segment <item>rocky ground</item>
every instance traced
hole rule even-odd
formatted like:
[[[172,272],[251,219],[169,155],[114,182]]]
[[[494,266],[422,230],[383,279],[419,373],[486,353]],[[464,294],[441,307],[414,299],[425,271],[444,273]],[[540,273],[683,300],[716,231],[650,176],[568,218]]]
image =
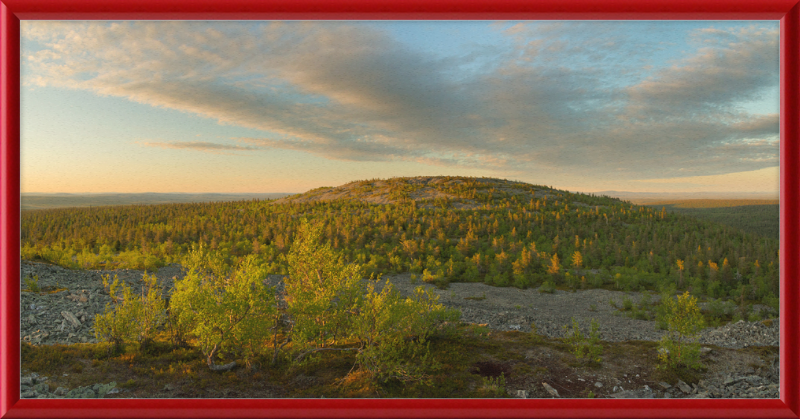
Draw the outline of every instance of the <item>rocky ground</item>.
[[[389,280],[400,293],[407,294],[420,285],[431,287],[440,297],[440,303],[462,310],[462,322],[483,324],[492,329],[504,331],[515,330],[529,332],[534,323],[538,333],[550,337],[565,337],[564,325],[570,324],[573,317],[577,319],[582,329],[587,332],[591,319],[598,320],[601,340],[616,342],[634,340],[658,341],[664,332],[657,330],[653,321],[638,320],[625,316],[611,305],[611,300],[621,307],[623,295],[637,303],[644,295],[598,289],[573,292],[557,291],[552,294],[540,293],[534,289],[498,288],[479,283],[452,283],[445,291],[412,280],[410,274],[385,276],[380,286]],[[102,275],[117,276],[137,290],[141,285],[142,272],[134,270],[94,271],[74,271],[47,264],[22,261],[22,278],[37,276],[39,288],[64,289],[57,292],[39,294],[23,291],[21,297],[21,339],[34,345],[67,344],[95,341],[93,327],[94,315],[102,313],[110,298],[102,283]],[[716,362],[699,383],[690,386],[682,382],[637,387],[635,379],[628,385],[620,381],[604,384],[613,386],[611,397],[634,398],[778,398],[779,363],[777,358],[768,366],[752,353],[735,356],[705,347],[704,356]],[[779,346],[779,323],[776,319],[771,322],[741,322],[704,330],[699,338],[702,344],[737,349],[753,346]],[[100,383],[87,389],[44,389],[42,377],[32,374],[23,376],[22,397],[102,397],[101,390],[113,392],[113,385]],[[182,277],[181,266],[169,265],[155,272],[168,297],[174,279]],[[269,281],[279,285],[280,276],[271,276]],[[520,390],[519,397],[528,395],[527,390]],[[28,288],[23,280],[21,288]]]

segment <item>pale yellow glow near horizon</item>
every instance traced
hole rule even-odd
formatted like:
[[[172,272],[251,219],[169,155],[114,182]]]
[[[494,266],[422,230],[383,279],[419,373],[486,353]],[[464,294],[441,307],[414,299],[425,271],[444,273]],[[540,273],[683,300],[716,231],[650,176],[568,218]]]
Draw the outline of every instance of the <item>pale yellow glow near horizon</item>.
[[[778,194],[780,185],[780,168],[776,166],[752,171],[738,172],[719,175],[696,176],[677,178],[634,180],[632,182],[644,185],[651,184],[661,187],[668,185],[678,187],[684,191],[713,192],[729,192],[754,191]]]

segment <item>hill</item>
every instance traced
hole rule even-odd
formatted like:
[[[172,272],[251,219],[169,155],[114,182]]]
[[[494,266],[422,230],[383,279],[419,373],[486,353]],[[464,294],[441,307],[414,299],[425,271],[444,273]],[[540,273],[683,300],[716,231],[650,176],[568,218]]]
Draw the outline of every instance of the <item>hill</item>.
[[[420,177],[364,180],[335,187],[321,188],[276,200],[57,209],[22,212],[22,254],[25,259],[41,259],[72,268],[154,268],[178,261],[194,246],[201,245],[221,253],[230,262],[252,253],[275,273],[285,272],[284,254],[291,248],[295,231],[303,218],[324,224],[324,240],[343,253],[348,260],[362,265],[371,274],[412,273],[445,288],[449,282],[482,282],[490,285],[550,289],[606,288],[630,291],[675,288],[709,298],[736,297],[749,303],[757,301],[776,307],[778,287],[778,242],[717,223],[603,196],[572,193],[539,185],[497,179],[457,177]]]
[[[324,187],[276,200],[274,204],[293,203],[311,203],[350,200],[371,204],[397,204],[414,201],[422,208],[432,208],[446,204],[455,209],[480,209],[487,201],[488,195],[479,193],[478,190],[488,190],[493,193],[497,192],[501,195],[511,195],[532,198],[545,198],[549,196],[561,196],[558,192],[552,189],[520,182],[489,178],[429,177],[415,177],[411,178],[393,178],[385,180],[377,179],[351,182],[337,187]]]

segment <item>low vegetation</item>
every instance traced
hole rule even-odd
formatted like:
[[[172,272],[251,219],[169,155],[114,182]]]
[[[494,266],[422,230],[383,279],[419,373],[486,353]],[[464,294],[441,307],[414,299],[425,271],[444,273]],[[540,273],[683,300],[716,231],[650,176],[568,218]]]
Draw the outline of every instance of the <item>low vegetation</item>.
[[[430,374],[440,368],[440,363],[430,352],[430,337],[443,332],[442,326],[453,327],[460,317],[460,312],[443,308],[435,294],[420,287],[413,296],[404,299],[387,284],[378,292],[372,280],[364,284],[361,265],[346,262],[341,253],[320,242],[321,226],[303,222],[293,248],[286,257],[290,275],[285,280],[285,307],[273,287],[268,287],[263,280],[268,272],[250,255],[233,267],[227,266],[219,254],[199,248],[192,251],[184,261],[187,276],[175,282],[168,314],[155,277],[144,274],[141,297],[124,284],[103,278],[113,301],[95,321],[98,341],[111,343],[110,351],[118,354],[125,343],[138,342],[140,352],[146,352],[153,340],[153,334],[169,319],[169,332],[180,331],[180,336],[172,335],[171,342],[187,342],[201,352],[209,369],[220,372],[232,370],[240,359],[250,367],[261,357],[272,354],[271,366],[283,361],[294,365],[307,366],[316,364],[334,352],[352,352],[355,357],[351,370],[380,384],[394,379],[401,382],[430,382]]]
[[[541,290],[607,288],[630,291],[655,290],[671,284],[702,299],[739,298],[744,288],[747,300],[778,307],[778,239],[748,233],[740,229],[671,212],[662,208],[635,205],[609,197],[565,192],[545,186],[483,178],[441,177],[433,178],[400,178],[360,181],[334,188],[326,188],[277,201],[251,201],[84,208],[22,211],[22,257],[28,260],[42,260],[72,268],[134,268],[151,270],[168,263],[179,262],[197,246],[217,253],[229,266],[250,255],[258,265],[275,273],[286,274],[289,268],[286,257],[298,235],[302,218],[312,219],[321,224],[321,241],[363,267],[365,275],[410,272],[442,288],[455,281],[474,281],[496,286],[533,287]],[[324,196],[339,197],[333,200],[321,200]]]
[[[327,187],[292,200],[33,211],[23,213],[23,258],[44,260],[73,268],[152,268],[179,261],[187,275],[175,282],[169,303],[163,297],[155,276],[145,274],[139,291],[105,275],[104,284],[113,300],[94,321],[98,343],[44,348],[23,344],[23,368],[59,377],[99,375],[122,384],[134,397],[163,395],[165,385],[180,388],[180,397],[214,397],[207,388],[226,388],[225,397],[506,397],[508,390],[545,379],[565,397],[594,397],[596,388],[574,384],[563,376],[604,374],[615,376],[634,362],[644,375],[695,380],[703,366],[695,336],[708,320],[758,316],[751,307],[758,302],[778,309],[777,242],[724,226],[605,197],[570,193],[536,185],[465,178],[440,178],[424,185],[400,178],[357,182],[348,189],[355,195],[387,190],[393,203],[377,205],[357,199],[318,201],[311,199],[331,192]],[[388,282],[381,290],[375,287],[382,273],[409,271],[442,289],[454,281],[480,281],[493,286],[536,287],[542,293],[593,288],[661,292],[660,303],[652,303],[648,292],[637,302],[628,297],[609,303],[630,317],[653,320],[668,333],[661,342],[601,343],[595,320],[586,334],[575,321],[566,339],[551,339],[532,333],[498,332],[482,327],[459,324],[460,312],[441,306],[436,295],[421,286],[411,297],[401,297]],[[263,281],[267,274],[285,274],[282,290]],[[25,281],[31,292],[39,288],[35,277]],[[705,314],[699,309],[698,296],[709,303]],[[60,379],[74,385],[82,379]],[[730,297],[740,301],[731,308]]]
[[[667,325],[667,332],[663,337],[659,345],[659,355],[660,367],[664,369],[670,368],[675,369],[682,367],[697,369],[702,367],[699,360],[700,356],[700,345],[697,341],[697,335],[704,327],[704,321],[697,303],[697,299],[687,292],[674,299],[670,297],[666,298],[662,302],[661,321]]]

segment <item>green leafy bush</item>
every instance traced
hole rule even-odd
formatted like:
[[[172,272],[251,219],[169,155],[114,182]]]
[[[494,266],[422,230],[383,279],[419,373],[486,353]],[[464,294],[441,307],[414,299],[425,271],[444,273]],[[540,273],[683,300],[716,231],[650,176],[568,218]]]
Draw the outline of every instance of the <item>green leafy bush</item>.
[[[370,283],[366,297],[354,324],[354,336],[359,343],[357,358],[357,364],[378,381],[384,382],[394,378],[403,381],[429,382],[429,373],[438,369],[440,364],[429,355],[428,338],[442,323],[457,321],[461,314],[455,310],[448,310],[438,303],[438,296],[423,287],[418,287],[410,298],[402,298],[388,283],[379,294]]]
[[[375,292],[375,284],[370,281],[365,286],[360,265],[347,263],[330,245],[321,243],[321,226],[303,222],[293,246],[286,258],[289,268],[289,276],[285,281],[287,296],[287,311],[294,323],[291,333],[296,362],[313,362],[316,356],[326,351],[352,351],[356,353],[356,364],[376,381],[383,382],[393,379],[404,381],[427,382],[432,371],[438,368],[438,362],[429,354],[428,339],[443,323],[457,321],[461,314],[456,310],[448,310],[438,303],[438,295],[420,286],[411,297],[402,298],[388,281],[380,292]]]
[[[289,275],[284,281],[287,298],[287,312],[294,323],[291,332],[293,348],[301,354],[297,357],[301,359],[307,355],[353,339],[353,323],[364,301],[363,272],[361,265],[348,263],[328,244],[321,244],[322,226],[303,222],[298,232],[291,250],[286,257]]]
[[[628,311],[632,310],[633,306],[633,303],[630,297],[626,295],[624,295],[622,300],[623,308],[624,311]]]
[[[689,368],[698,369],[702,366],[699,361],[700,346],[697,342],[697,336],[704,326],[704,320],[697,303],[697,299],[687,292],[675,298],[667,298],[661,302],[664,315],[663,321],[667,323],[667,331],[660,342],[658,352],[659,363],[662,369],[684,366]]]
[[[41,289],[39,285],[39,279],[38,275],[30,276],[31,275],[24,277],[24,281],[30,292],[37,293],[41,292]]]
[[[113,350],[120,350],[125,342],[135,339],[136,333],[134,322],[137,315],[141,310],[142,303],[125,283],[120,283],[119,278],[116,274],[111,282],[109,275],[102,275],[102,281],[112,301],[106,305],[103,313],[95,316],[95,336],[98,341],[113,343]]]
[[[226,354],[241,355],[246,363],[250,363],[255,355],[262,353],[269,342],[274,325],[276,308],[273,289],[264,283],[266,272],[256,262],[253,255],[244,258],[235,268],[228,268],[218,254],[207,252],[200,248],[192,251],[184,261],[184,266],[187,272],[183,279],[175,282],[175,288],[170,301],[170,307],[178,324],[187,327],[196,338],[208,366],[215,371],[229,370],[236,365],[236,361],[223,365],[216,365],[216,357]]]
[[[572,329],[568,331],[568,335],[566,341],[571,345],[571,352],[575,355],[577,359],[590,363],[599,364],[602,360],[600,356],[602,352],[602,346],[600,343],[599,330],[599,325],[595,319],[591,319],[591,329],[589,335],[585,336],[580,329],[577,321],[573,316],[572,321]],[[563,329],[567,329],[566,325]]]
[[[550,280],[549,280],[547,281],[546,281],[540,286],[539,291],[541,293],[549,293],[551,294],[555,292],[556,288],[554,282]]]
[[[498,397],[507,397],[506,382],[505,378],[504,373],[501,373],[500,376],[494,378],[492,377],[484,377],[482,380],[481,392],[489,396]]]
[[[157,276],[144,273],[142,280],[143,284],[140,295],[135,294],[131,288],[124,283],[120,283],[119,278],[115,275],[112,283],[108,274],[102,277],[104,286],[109,292],[112,302],[107,304],[103,314],[96,315],[95,322],[95,337],[100,341],[113,343],[115,350],[119,350],[126,341],[137,341],[142,349],[147,347],[166,318],[165,311],[165,303],[162,297],[161,288],[157,285]]]
[[[140,346],[147,346],[153,339],[159,327],[163,324],[166,319],[165,308],[165,302],[162,296],[162,290],[158,285],[156,275],[149,275],[145,272],[142,279],[142,290],[140,296],[134,298],[140,302],[136,306],[137,311],[134,313],[133,326],[133,330]]]

